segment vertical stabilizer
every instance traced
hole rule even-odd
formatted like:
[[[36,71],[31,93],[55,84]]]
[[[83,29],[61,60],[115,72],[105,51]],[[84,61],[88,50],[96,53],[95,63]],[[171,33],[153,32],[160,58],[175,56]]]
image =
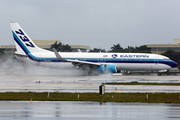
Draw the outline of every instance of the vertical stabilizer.
[[[18,23],[10,23],[12,31],[13,36],[15,41],[16,48],[18,53],[26,53],[27,55],[37,52],[47,52],[47,50],[45,50],[41,48],[40,48],[34,44],[34,43],[26,33],[20,26]]]

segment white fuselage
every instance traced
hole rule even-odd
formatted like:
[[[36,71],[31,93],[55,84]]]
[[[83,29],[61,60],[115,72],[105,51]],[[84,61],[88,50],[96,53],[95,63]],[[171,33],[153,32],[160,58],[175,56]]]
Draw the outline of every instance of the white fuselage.
[[[117,69],[120,70],[150,70],[154,71],[159,70],[166,70],[172,68],[171,63],[172,61],[172,63],[174,62],[167,57],[160,55],[153,54],[139,53],[82,53],[70,52],[62,52],[60,53],[59,53],[64,59],[73,60],[83,61],[99,63],[103,65],[111,64],[116,65]],[[72,68],[72,64],[71,62],[59,61],[54,61],[52,60],[57,58],[56,57],[54,53],[50,51],[48,52],[44,53],[32,53],[33,56],[37,56],[36,57],[35,59],[39,59],[39,61],[34,60],[27,57],[21,57],[17,56],[17,58],[21,60],[26,61],[33,63],[36,63],[40,65],[55,67],[66,69]]]

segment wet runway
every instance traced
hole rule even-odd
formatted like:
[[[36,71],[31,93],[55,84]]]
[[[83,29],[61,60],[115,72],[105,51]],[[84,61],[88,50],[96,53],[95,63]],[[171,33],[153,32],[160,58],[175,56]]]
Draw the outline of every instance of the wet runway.
[[[87,119],[85,120],[108,120],[112,119],[135,120],[143,119],[152,120],[180,120],[180,104],[159,104],[137,103],[110,103],[112,102],[105,103],[95,102],[91,102],[57,101],[52,102],[44,101],[33,101],[32,104],[28,101],[0,101],[0,119],[7,120],[22,119],[45,120],[49,119],[54,120],[70,120],[74,119],[81,120]],[[96,76],[70,76],[48,75],[49,76],[41,75],[0,75],[0,92],[26,92],[30,91],[37,92],[45,92],[43,91],[52,92],[99,92],[99,87],[102,83],[109,82],[129,82],[134,81],[141,82],[176,83],[180,82],[180,76],[126,76],[118,75],[110,76],[112,75]],[[128,85],[105,85],[106,92],[126,92],[124,93],[133,92],[180,92],[180,86],[156,86]]]
[[[145,119],[146,120],[179,120],[180,118],[180,104],[164,104],[132,103],[115,103],[111,102],[107,103],[93,102],[83,102],[75,101],[77,102],[71,101],[68,102],[66,101],[47,102],[37,101],[39,102],[33,101],[32,105],[30,102],[24,101],[1,101],[0,104],[0,119],[6,120],[13,119],[33,119],[42,120],[51,119],[72,120],[70,119],[76,120],[80,120],[84,119],[89,120],[95,119],[93,120],[108,120],[112,119],[135,120]]]
[[[116,75],[112,76],[108,75],[100,76],[59,76],[55,75],[51,76],[35,76],[31,75],[17,76],[18,75],[13,76],[1,75],[0,78],[0,92],[26,92],[30,91],[37,92],[73,92],[71,93],[78,92],[99,92],[99,87],[102,83],[109,82],[129,82],[133,81],[144,82],[155,82],[162,83],[160,82],[171,83],[179,83],[180,81],[180,77],[178,76],[126,76]],[[126,92],[124,93],[131,92],[172,92],[170,93],[176,92],[180,92],[180,87],[178,86],[157,86],[151,85],[147,86],[143,85],[105,85],[105,88],[106,92]]]

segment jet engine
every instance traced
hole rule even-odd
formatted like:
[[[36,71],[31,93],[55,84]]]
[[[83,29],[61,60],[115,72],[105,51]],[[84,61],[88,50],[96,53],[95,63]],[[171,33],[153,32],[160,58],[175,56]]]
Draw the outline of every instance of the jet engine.
[[[97,68],[98,72],[103,73],[107,71],[107,72],[116,73],[120,73],[120,70],[117,70],[116,65],[102,65]]]

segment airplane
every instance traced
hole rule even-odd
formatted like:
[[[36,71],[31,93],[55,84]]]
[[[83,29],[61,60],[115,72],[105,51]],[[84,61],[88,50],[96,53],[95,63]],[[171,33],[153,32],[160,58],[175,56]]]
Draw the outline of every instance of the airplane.
[[[135,70],[140,71],[159,71],[159,76],[160,74],[161,76],[160,71],[166,71],[169,69],[177,66],[177,63],[165,56],[156,54],[142,53],[105,53],[99,52],[101,53],[73,52],[58,52],[53,47],[53,51],[46,50],[39,47],[34,44],[34,43],[26,33],[20,26],[18,23],[10,23],[15,44],[16,48],[15,57],[20,60],[31,63],[44,66],[56,67],[62,69],[67,69],[78,68],[83,70],[87,70],[90,74],[93,70],[94,71],[98,73],[104,73],[108,72],[113,73],[120,73],[122,70],[129,71]]]

